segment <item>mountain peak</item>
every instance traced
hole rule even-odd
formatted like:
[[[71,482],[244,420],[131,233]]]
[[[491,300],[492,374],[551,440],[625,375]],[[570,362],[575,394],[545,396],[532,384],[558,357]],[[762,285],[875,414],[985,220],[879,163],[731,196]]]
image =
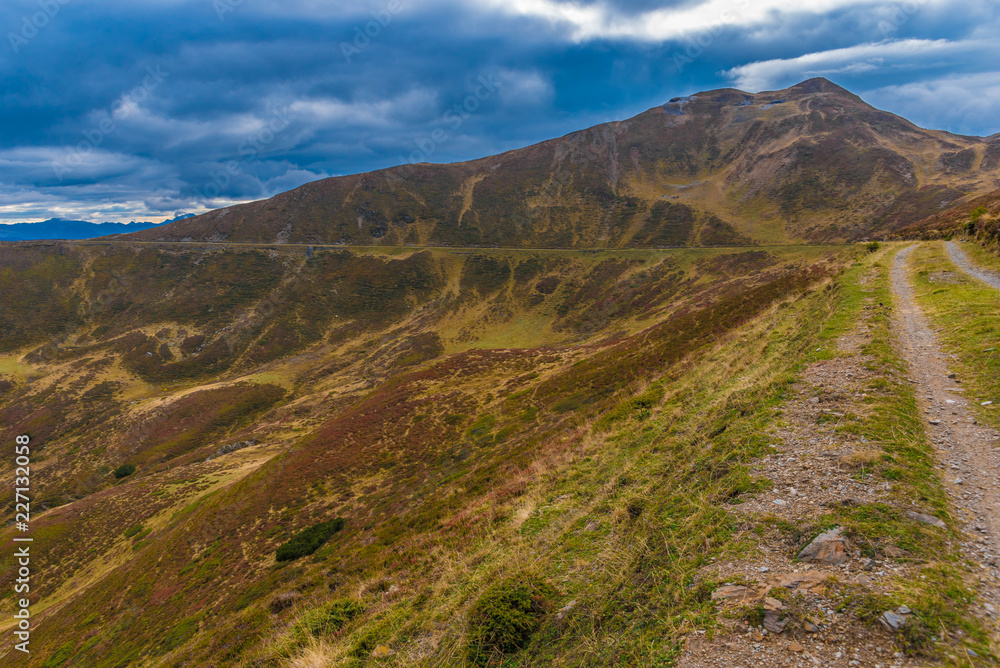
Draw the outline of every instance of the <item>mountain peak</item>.
[[[239,205],[130,235],[131,240],[214,240],[239,242],[536,247],[612,247],[710,245],[769,240],[833,241],[870,236],[873,230],[890,230],[940,211],[943,206],[1000,188],[1000,142],[976,159],[982,140],[926,131],[891,113],[880,111],[830,80],[817,76],[782,90],[751,93],[727,87],[677,98],[624,121],[605,124],[496,156],[463,163],[406,165],[376,172],[324,179],[263,201]]]
[[[831,96],[836,99],[848,100],[869,106],[859,97],[847,89],[823,77],[814,77],[782,89],[770,91],[761,91],[756,94],[762,96],[773,96],[777,98],[802,98],[819,95]]]
[[[803,81],[788,88],[787,90],[805,93],[842,93],[854,96],[853,93],[823,77],[815,77]]]

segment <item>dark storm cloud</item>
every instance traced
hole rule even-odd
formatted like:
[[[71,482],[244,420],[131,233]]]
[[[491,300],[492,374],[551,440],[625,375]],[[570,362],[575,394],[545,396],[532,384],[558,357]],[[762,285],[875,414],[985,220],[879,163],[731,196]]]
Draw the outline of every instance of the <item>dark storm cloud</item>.
[[[935,1],[890,4],[834,0],[804,0],[791,12],[776,0],[712,0],[561,3],[545,0],[323,2],[319,0],[156,0],[140,3],[105,0],[18,0],[0,5],[0,221],[10,222],[56,216],[106,220],[155,219],[270,195],[325,176],[371,170],[413,160],[450,161],[489,155],[609,120],[625,118],[676,95],[731,85],[760,89],[777,88],[811,76],[827,76],[862,93],[871,102],[908,115],[916,122],[969,133],[991,134],[1000,88],[990,38],[998,24],[994,3]]]

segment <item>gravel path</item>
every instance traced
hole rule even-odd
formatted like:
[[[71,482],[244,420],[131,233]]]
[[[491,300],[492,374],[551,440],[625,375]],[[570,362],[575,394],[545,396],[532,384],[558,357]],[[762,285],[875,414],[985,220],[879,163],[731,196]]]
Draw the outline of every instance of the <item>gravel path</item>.
[[[794,560],[803,545],[780,530],[766,530],[755,547],[704,567],[699,576],[730,584],[739,583],[748,587],[722,585],[713,595],[721,626],[711,639],[702,630],[688,635],[677,668],[855,668],[915,668],[932,665],[918,657],[906,657],[896,649],[894,634],[858,618],[854,611],[837,608],[846,592],[890,593],[899,581],[919,577],[920,567],[894,546],[886,545],[869,559],[851,548],[846,562],[839,564],[809,563]],[[859,435],[843,431],[841,419],[870,413],[865,397],[874,379],[884,377],[868,366],[872,360],[860,352],[873,338],[872,318],[885,307],[875,301],[871,289],[853,329],[836,342],[841,355],[808,365],[780,410],[781,417],[768,432],[774,451],[753,464],[753,476],[770,480],[770,488],[744,498],[743,503],[732,507],[733,514],[745,518],[742,527],[762,527],[763,520],[780,520],[793,525],[814,526],[830,507],[892,501],[890,484],[857,479],[854,458],[869,455],[874,447]],[[784,589],[794,594],[793,603],[781,609],[788,626],[779,629],[764,618],[764,631],[744,622],[738,611],[748,606],[772,604],[771,592]],[[873,273],[860,282],[870,284]]]
[[[895,324],[895,333],[910,368],[910,378],[914,381],[921,409],[927,415],[930,435],[937,450],[941,473],[953,508],[965,532],[962,543],[965,556],[978,566],[981,584],[980,613],[995,625],[1000,609],[1000,494],[1000,437],[993,429],[979,425],[968,409],[968,401],[962,394],[963,388],[957,380],[948,377],[949,371],[936,336],[916,302],[907,272],[906,264],[914,246],[897,253],[892,270],[892,286],[898,300],[898,313]],[[964,269],[969,269],[954,259]]]
[[[1000,275],[995,272],[978,267],[972,262],[958,244],[950,240],[947,244],[948,251],[951,261],[965,272],[996,289],[1000,290]]]
[[[756,549],[706,566],[700,575],[725,583],[712,594],[722,626],[712,637],[699,630],[687,635],[677,668],[852,668],[913,668],[938,664],[897,652],[892,635],[880,626],[861,622],[850,609],[840,612],[829,589],[847,585],[863,592],[884,592],[908,578],[919,577],[921,564],[886,549],[870,561],[849,550],[847,562],[837,565],[796,562],[793,557],[801,546],[789,544],[780,532],[762,534]],[[747,518],[744,527],[755,526],[766,516],[795,524],[821,516],[831,505],[888,502],[888,486],[855,480],[850,457],[863,455],[873,447],[839,428],[838,417],[866,413],[865,393],[875,374],[862,350],[872,338],[871,318],[883,307],[869,296],[854,330],[837,341],[842,355],[810,364],[781,408],[782,422],[769,432],[775,450],[754,465],[754,475],[771,480],[769,488],[748,497],[732,511]],[[899,301],[893,328],[899,353],[908,361],[910,374],[937,453],[938,468],[949,497],[949,506],[962,527],[961,548],[981,593],[972,610],[999,639],[1000,585],[1000,436],[994,430],[978,425],[967,408],[958,379],[951,379],[935,335],[916,304],[905,266],[913,248],[898,253],[891,271],[892,286]],[[778,606],[788,623],[786,628],[770,628],[764,615],[764,631],[745,622],[738,611],[751,604]],[[767,595],[783,587],[796,594],[787,607]],[[954,665],[973,665],[963,656]],[[800,580],[805,584],[792,586],[785,583]]]

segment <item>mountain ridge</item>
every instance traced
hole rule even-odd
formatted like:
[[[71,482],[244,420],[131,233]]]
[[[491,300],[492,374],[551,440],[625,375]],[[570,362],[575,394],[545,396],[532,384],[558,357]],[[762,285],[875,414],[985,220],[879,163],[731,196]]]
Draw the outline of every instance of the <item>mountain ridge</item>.
[[[942,243],[822,243],[827,218],[849,217],[860,235],[879,231],[869,215],[907,218],[945,209],[949,226],[971,222],[980,241],[994,227],[998,204],[971,197],[989,183],[988,144],[921,130],[821,80],[788,93],[713,92],[675,99],[638,117],[480,161],[334,179],[257,203],[98,242],[0,243],[0,473],[12,479],[30,464],[31,591],[17,596],[23,566],[11,550],[0,555],[0,629],[20,633],[18,611],[31,607],[31,654],[0,648],[0,656],[26,666],[319,668],[329,666],[665,666],[709,668],[753,660],[770,668],[797,668],[811,656],[830,665],[957,665],[954,656],[996,661],[1000,579],[996,578],[998,492],[989,490],[999,433],[1000,358],[990,354],[1000,325],[1000,293],[958,273]],[[173,228],[215,237],[223,243],[131,243]],[[0,532],[8,543],[26,530],[10,502]],[[456,247],[470,243],[564,243],[569,249]],[[359,246],[298,245],[333,231]],[[810,233],[810,243],[776,244],[791,232]],[[509,644],[495,640],[512,619],[519,631]],[[400,247],[408,238],[449,247]],[[998,261],[968,244],[988,269]]]
[[[625,120],[610,122],[500,154],[457,163],[416,163],[312,182],[269,199],[224,208],[127,238],[146,241],[221,241],[363,245],[408,245],[596,248],[669,247],[764,242],[850,241],[882,234],[925,217],[947,206],[1000,187],[1000,143],[924,129],[901,117],[875,108],[840,86],[819,77],[781,90],[750,93],[728,87],[676,98]]]

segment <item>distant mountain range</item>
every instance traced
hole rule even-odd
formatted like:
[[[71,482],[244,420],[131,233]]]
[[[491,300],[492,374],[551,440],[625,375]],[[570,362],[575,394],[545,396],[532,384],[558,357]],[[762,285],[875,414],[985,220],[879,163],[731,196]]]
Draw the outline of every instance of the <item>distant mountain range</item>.
[[[0,225],[0,241],[14,241],[60,239],[85,239],[108,235],[134,232],[166,224],[192,217],[195,214],[184,214],[160,223],[146,222],[114,223],[109,222],[99,223],[54,218],[42,222],[7,224]]]

